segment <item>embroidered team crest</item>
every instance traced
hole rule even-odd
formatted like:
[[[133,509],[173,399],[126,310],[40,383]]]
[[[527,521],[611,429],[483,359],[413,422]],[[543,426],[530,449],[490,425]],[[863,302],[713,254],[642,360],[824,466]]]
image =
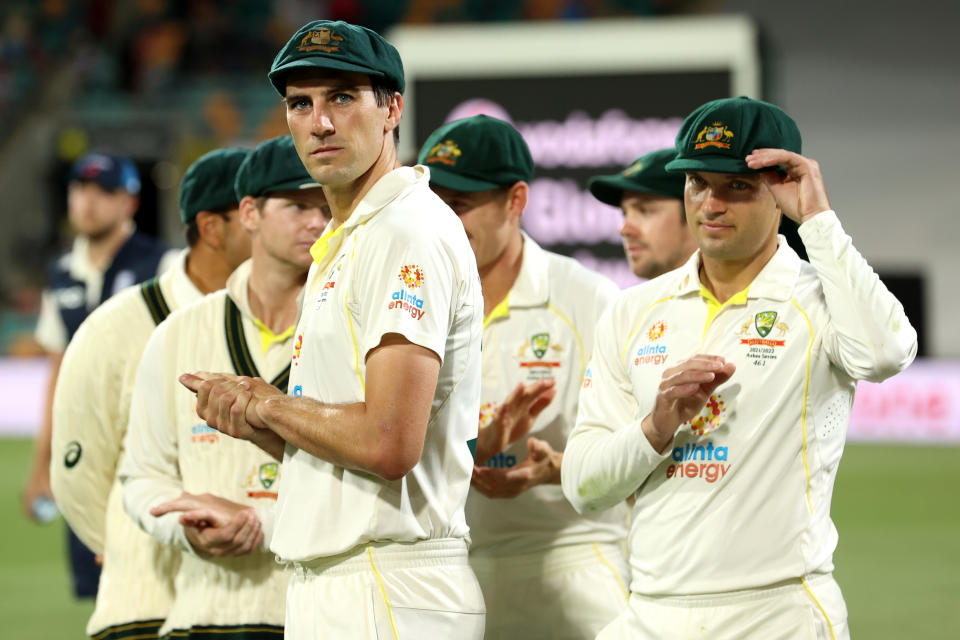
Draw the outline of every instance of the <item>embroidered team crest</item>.
[[[708,147],[716,147],[726,149],[730,149],[730,142],[734,137],[734,133],[728,129],[721,121],[716,121],[709,125],[705,125],[701,131],[696,136],[694,147],[696,149],[702,149]]]
[[[667,327],[664,321],[658,321],[653,324],[650,328],[648,332],[648,339],[651,341],[655,341],[660,339],[665,333]]]
[[[328,53],[338,52],[339,48],[339,44],[344,38],[336,34],[328,28],[319,28],[321,29],[311,31],[302,38],[298,50],[303,52],[322,51]]]
[[[279,463],[275,462],[261,464],[258,473],[258,478],[261,484],[264,489],[270,489],[277,479],[278,477]]]
[[[764,339],[770,332],[774,328],[778,313],[774,311],[758,312],[755,317],[755,326],[758,333]]]
[[[699,436],[703,436],[713,431],[719,426],[726,411],[724,402],[719,394],[715,394],[710,397],[701,413],[690,421],[691,429],[693,433]]]
[[[531,347],[534,354],[538,359],[542,359],[550,345],[550,338],[549,333],[539,333],[531,336],[530,343]]]
[[[425,161],[428,164],[436,162],[452,166],[455,165],[457,160],[462,152],[453,140],[447,140],[437,144],[431,148]]]
[[[621,172],[624,177],[629,177],[634,175],[642,170],[644,165],[642,161],[638,160]]]
[[[424,281],[424,271],[419,265],[406,265],[401,268],[398,278],[402,280],[407,288],[412,289],[420,288]]]

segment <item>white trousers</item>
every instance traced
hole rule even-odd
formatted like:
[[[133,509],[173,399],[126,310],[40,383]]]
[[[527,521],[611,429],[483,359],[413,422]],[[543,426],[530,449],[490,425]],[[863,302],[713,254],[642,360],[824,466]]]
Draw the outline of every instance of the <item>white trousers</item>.
[[[651,597],[631,594],[629,610],[608,626],[597,636],[597,640],[695,640],[849,640],[846,607],[838,585],[830,574],[817,574],[798,580],[785,581],[773,587],[699,596]]]
[[[543,553],[503,556],[471,555],[470,560],[482,587],[487,607],[486,637],[490,640],[585,640],[594,638],[600,630],[627,609],[629,569],[620,546],[611,544],[581,544],[556,548]]]
[[[294,563],[294,573],[287,592],[285,633],[288,640],[342,639],[347,640],[406,640],[440,638],[479,640],[483,639],[485,611],[481,590],[467,559],[466,544],[461,538],[404,543],[371,543],[337,556],[305,563]]]

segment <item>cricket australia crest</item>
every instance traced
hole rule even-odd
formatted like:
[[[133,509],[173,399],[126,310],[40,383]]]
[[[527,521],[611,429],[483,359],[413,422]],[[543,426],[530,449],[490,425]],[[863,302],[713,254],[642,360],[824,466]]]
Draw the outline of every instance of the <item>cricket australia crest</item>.
[[[778,313],[774,311],[765,311],[756,314],[754,323],[758,334],[765,339],[774,327],[778,316]]]

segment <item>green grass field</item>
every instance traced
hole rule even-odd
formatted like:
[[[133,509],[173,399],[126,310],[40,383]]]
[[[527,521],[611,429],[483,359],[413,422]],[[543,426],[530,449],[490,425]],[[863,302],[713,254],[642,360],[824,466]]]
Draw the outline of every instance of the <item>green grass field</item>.
[[[933,639],[957,638],[960,627],[960,503],[954,491],[960,486],[960,448],[946,448],[856,445],[848,447],[838,476],[833,512],[840,534],[836,575],[847,601],[853,638],[874,640],[918,638]],[[40,527],[27,522],[20,514],[19,495],[27,471],[31,445],[28,440],[0,440],[0,468],[4,468],[0,513],[7,523],[0,552],[0,580],[4,594],[0,601],[0,636],[22,640],[67,640],[85,637],[84,628],[93,604],[72,602],[66,571],[62,522]]]

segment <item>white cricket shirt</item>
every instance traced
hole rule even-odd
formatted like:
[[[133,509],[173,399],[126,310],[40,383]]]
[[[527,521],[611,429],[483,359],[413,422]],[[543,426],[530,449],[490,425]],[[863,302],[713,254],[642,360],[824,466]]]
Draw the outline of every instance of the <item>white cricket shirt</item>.
[[[584,380],[577,425],[569,441],[562,471],[565,496],[582,512],[600,510],[636,494],[629,540],[633,591],[643,594],[702,594],[754,588],[830,570],[838,535],[830,517],[832,490],[842,452],[857,379],[880,381],[907,367],[916,353],[916,334],[900,305],[853,246],[833,212],[827,210],[798,227],[811,263],[802,262],[781,236],[778,251],[744,292],[733,297],[712,316],[698,276],[699,251],[685,266],[627,291],[602,318],[590,370]],[[720,355],[737,365],[732,378],[717,389],[700,415],[681,427],[662,456],[654,451],[641,429],[641,419],[651,412],[663,370],[697,353]]]
[[[536,419],[529,435],[547,441],[555,451],[563,451],[575,421],[580,387],[594,340],[594,328],[600,316],[620,291],[612,281],[581,266],[576,260],[545,251],[524,233],[522,261],[518,276],[506,299],[485,318],[483,333],[483,366],[481,428],[487,425],[501,402],[520,383],[528,384],[547,377],[556,380],[557,395]],[[492,499],[471,488],[466,511],[472,539],[471,555],[509,555],[542,552],[564,545],[599,542],[620,543],[626,536],[627,511],[625,503],[601,512],[579,515],[565,498],[559,484],[545,484],[534,487],[511,499]],[[527,438],[522,438],[482,465],[508,469],[522,463],[527,455]]]
[[[420,462],[397,482],[339,467],[288,444],[284,456],[284,478],[277,507],[276,531],[270,548],[286,561],[301,561],[335,555],[368,541],[412,542],[425,539],[466,537],[468,530],[463,512],[473,465],[467,442],[476,437],[480,392],[480,349],[483,303],[475,260],[463,227],[456,215],[428,188],[429,170],[419,166],[398,168],[377,181],[347,221],[334,231],[330,225],[313,248],[316,263],[310,269],[294,350],[289,392],[332,404],[363,402],[366,354],[388,333],[397,333],[439,355],[442,362]]]

